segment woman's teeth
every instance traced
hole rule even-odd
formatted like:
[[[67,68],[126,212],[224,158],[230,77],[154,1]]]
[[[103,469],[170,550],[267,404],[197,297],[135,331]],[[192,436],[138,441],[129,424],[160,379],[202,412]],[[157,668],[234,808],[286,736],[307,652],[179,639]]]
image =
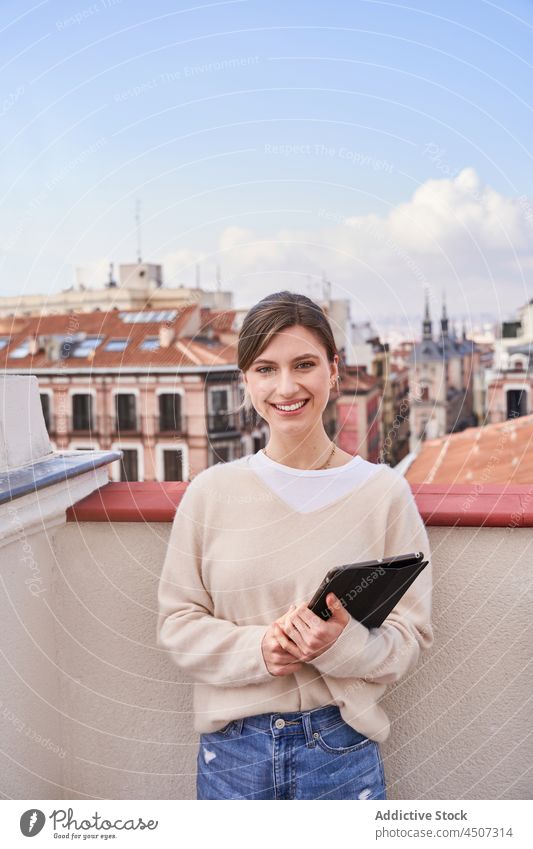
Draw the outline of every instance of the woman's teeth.
[[[275,407],[283,411],[292,411],[298,409],[303,406],[306,402],[307,401],[303,401],[292,405],[280,405],[274,404]]]

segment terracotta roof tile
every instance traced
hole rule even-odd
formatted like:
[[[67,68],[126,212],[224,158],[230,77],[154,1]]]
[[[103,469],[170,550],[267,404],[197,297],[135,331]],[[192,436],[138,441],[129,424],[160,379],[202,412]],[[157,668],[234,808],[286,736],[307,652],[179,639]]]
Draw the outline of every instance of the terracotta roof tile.
[[[406,477],[411,484],[433,483],[438,484],[443,483],[464,484],[480,482],[485,484],[500,483],[522,484],[533,483],[533,414],[508,420],[502,423],[467,429],[463,432],[424,442],[421,452],[407,470]]]
[[[107,312],[77,313],[20,318],[14,327],[12,319],[4,319],[0,331],[0,335],[11,335],[11,343],[5,348],[0,350],[0,366],[5,369],[50,368],[74,369],[80,367],[117,368],[124,367],[218,365],[236,366],[236,345],[224,344],[215,338],[209,342],[183,336],[182,331],[189,321],[193,311],[199,309],[195,304],[174,310],[176,316],[172,321],[126,322],[119,315],[143,312],[138,310],[111,310]],[[13,358],[8,355],[29,337],[56,336],[73,342],[76,333],[103,337],[102,341],[89,356],[60,359],[49,358],[44,350],[40,350],[36,355]],[[147,337],[159,337],[160,327],[171,327],[175,332],[175,338],[168,347],[158,347],[154,350],[143,349],[142,344]],[[124,350],[115,352],[104,350],[111,339],[128,339],[128,344]],[[215,323],[225,327],[233,322],[234,311],[230,309],[224,319],[222,311],[215,313]],[[202,309],[203,323],[201,334],[205,333],[205,327],[210,323],[208,311]]]

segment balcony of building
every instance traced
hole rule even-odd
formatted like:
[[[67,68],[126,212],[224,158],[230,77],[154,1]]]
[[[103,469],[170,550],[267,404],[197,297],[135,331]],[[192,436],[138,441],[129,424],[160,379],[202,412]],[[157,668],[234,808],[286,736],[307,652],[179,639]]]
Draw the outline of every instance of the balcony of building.
[[[2,422],[8,448],[3,459],[3,491],[0,503],[3,644],[1,749],[4,772],[3,792],[13,799],[193,799],[198,738],[192,727],[192,686],[156,643],[157,587],[175,510],[188,484],[184,483],[108,483],[106,465],[118,456],[110,452],[68,452],[69,458],[51,454],[42,430],[35,427],[35,406],[27,407],[28,390],[21,386],[19,413]],[[531,657],[530,575],[533,538],[533,487],[474,484],[412,487],[429,536],[434,572],[434,645],[410,674],[388,690],[381,704],[391,719],[391,736],[382,746],[390,799],[485,799],[530,797]],[[19,444],[21,431],[26,437],[25,454]],[[33,427],[21,428],[21,422],[33,419]]]
[[[238,412],[228,411],[221,411],[214,413],[208,413],[206,422],[208,434],[217,436],[240,435],[242,421],[242,417]]]

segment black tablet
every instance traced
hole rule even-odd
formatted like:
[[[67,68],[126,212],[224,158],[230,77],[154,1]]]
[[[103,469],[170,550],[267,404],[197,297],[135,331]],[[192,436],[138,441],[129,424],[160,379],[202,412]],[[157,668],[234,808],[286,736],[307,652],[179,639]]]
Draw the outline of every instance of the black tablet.
[[[330,569],[307,607],[326,621],[332,615],[325,601],[327,595],[332,591],[352,616],[368,628],[380,626],[429,561],[425,560],[422,551],[373,560],[343,565]]]

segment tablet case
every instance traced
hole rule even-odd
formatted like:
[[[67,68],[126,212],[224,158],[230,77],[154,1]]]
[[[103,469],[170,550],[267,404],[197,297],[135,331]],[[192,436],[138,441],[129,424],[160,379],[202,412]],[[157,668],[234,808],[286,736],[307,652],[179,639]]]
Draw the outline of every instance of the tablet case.
[[[429,561],[425,560],[422,552],[413,553],[335,567],[327,573],[321,585],[307,606],[326,621],[332,615],[325,601],[327,595],[332,591],[352,616],[368,628],[380,626]]]

